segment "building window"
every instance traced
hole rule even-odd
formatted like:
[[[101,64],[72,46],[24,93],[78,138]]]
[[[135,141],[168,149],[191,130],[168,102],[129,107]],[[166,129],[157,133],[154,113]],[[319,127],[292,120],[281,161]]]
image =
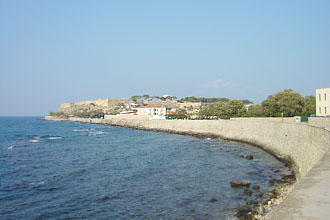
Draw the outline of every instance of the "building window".
[[[327,113],[327,111],[325,110],[327,110],[325,106],[324,109],[326,115]]]
[[[324,94],[324,99],[326,102],[326,94]]]
[[[321,107],[319,107],[319,114],[321,114]]]
[[[319,94],[319,101],[321,101],[321,94]]]

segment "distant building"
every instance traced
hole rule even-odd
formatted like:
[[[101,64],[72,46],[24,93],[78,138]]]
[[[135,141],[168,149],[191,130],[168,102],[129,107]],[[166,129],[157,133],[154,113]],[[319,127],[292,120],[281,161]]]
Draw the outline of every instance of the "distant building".
[[[166,114],[166,108],[164,106],[160,105],[149,105],[145,106],[137,108],[138,110],[137,114],[140,115],[150,115],[165,116]]]
[[[172,100],[171,96],[170,96],[166,94],[164,95],[161,97],[160,96],[160,100],[165,101],[167,101]]]
[[[202,105],[202,103],[200,102],[192,102],[186,101],[183,103],[178,103],[179,107],[179,108],[184,109],[189,109],[187,108],[196,109],[200,109]]]
[[[316,116],[321,116],[325,117],[326,116],[330,116],[330,88],[326,88],[324,89],[317,89],[316,92]]]

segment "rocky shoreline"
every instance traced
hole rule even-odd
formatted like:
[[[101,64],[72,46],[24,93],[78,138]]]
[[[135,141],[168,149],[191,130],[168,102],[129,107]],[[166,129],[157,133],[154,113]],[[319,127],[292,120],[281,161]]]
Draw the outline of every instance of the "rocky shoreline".
[[[256,184],[250,187],[250,180],[232,180],[228,182],[233,188],[239,188],[240,195],[245,195],[244,204],[234,210],[237,218],[242,220],[249,219],[260,220],[265,219],[270,212],[291,192],[297,182],[297,179],[295,170],[291,163],[282,158],[278,158],[273,152],[268,152],[284,162],[287,169],[290,174],[281,176],[283,177],[276,179],[271,177],[270,175],[269,184],[270,189],[265,194],[260,192],[260,186]],[[209,133],[200,133],[184,131],[176,131],[168,129],[148,128],[141,126],[136,126],[125,123],[126,124],[112,124],[106,121],[102,124],[102,120],[100,124],[123,127],[134,129],[168,133],[174,134],[194,136],[198,138],[208,139],[223,138],[223,137]],[[236,156],[248,160],[253,160],[253,155],[243,155],[237,154]],[[55,121],[65,121],[76,122],[72,120],[64,118],[56,118]],[[82,123],[96,123],[91,120],[87,121],[79,121]],[[257,174],[250,172],[247,174],[251,175],[251,179],[253,179],[253,175]],[[217,199],[211,198],[209,202],[216,202]],[[278,170],[273,170],[274,174],[278,172]],[[262,149],[267,151],[266,149],[262,148]],[[256,145],[254,146],[261,147]]]

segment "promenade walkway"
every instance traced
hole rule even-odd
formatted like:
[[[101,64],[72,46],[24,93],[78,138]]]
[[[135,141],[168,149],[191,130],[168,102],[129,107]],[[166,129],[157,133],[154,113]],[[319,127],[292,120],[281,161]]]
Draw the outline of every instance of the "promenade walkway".
[[[296,187],[288,196],[266,219],[273,220],[330,220],[330,152],[328,151],[315,167],[313,167],[305,177],[301,181]]]

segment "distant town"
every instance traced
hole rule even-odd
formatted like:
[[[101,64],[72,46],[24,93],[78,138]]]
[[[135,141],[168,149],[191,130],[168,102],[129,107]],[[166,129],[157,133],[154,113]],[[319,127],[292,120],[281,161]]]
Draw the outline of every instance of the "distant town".
[[[286,89],[275,94],[269,95],[267,99],[260,104],[255,104],[249,100],[231,100],[227,98],[209,98],[205,97],[199,98],[192,96],[179,99],[175,96],[166,95],[158,96],[151,96],[147,94],[131,96],[129,99],[112,99],[108,98],[95,100],[67,103],[62,104],[56,112],[50,112],[50,116],[66,117],[70,117],[74,116],[84,118],[104,118],[104,115],[143,115],[152,117],[156,119],[228,119],[232,117],[291,117],[295,116],[310,117],[319,116],[330,117],[330,88],[325,89],[316,89],[316,96],[312,95],[304,97],[301,94],[290,89]]]

